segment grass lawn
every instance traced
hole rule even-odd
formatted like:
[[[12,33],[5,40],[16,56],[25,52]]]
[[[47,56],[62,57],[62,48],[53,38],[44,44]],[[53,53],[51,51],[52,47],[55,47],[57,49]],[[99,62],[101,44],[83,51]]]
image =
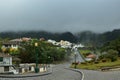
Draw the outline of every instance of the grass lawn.
[[[90,50],[80,50],[80,52],[81,54],[86,53],[90,53],[92,51]]]
[[[84,69],[95,70],[99,69],[103,67],[113,67],[113,68],[117,66],[120,66],[120,60],[113,62],[101,62],[97,64],[91,63],[81,64],[77,65],[77,68],[80,69]],[[70,66],[74,68],[74,65]]]

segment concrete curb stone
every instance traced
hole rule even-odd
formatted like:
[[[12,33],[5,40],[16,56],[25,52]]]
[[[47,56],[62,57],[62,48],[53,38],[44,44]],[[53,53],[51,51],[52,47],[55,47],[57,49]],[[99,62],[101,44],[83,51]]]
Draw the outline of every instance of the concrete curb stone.
[[[39,74],[39,73],[34,74],[36,73],[32,74],[20,75],[0,75],[0,78],[20,78],[33,77],[43,76],[48,75],[53,73],[51,72],[48,72],[46,73]]]
[[[78,69],[68,68],[64,68],[66,69],[74,71],[80,73],[82,76],[83,77],[79,80],[84,80],[84,76],[83,72],[82,72]]]

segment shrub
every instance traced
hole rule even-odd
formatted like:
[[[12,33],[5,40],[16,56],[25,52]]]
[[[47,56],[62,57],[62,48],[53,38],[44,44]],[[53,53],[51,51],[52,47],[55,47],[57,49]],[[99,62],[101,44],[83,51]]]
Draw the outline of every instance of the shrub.
[[[103,59],[102,62],[107,62],[105,61],[103,60],[105,59],[110,59],[112,63],[113,62],[116,61],[118,57],[118,52],[115,50],[111,49],[109,50],[108,50],[106,54],[101,55],[101,56],[98,58]]]
[[[103,58],[102,62],[106,62],[108,60],[104,59]]]
[[[86,64],[84,65],[88,64],[85,62],[81,62],[81,64]]]
[[[96,61],[93,63],[97,64],[100,62]]]

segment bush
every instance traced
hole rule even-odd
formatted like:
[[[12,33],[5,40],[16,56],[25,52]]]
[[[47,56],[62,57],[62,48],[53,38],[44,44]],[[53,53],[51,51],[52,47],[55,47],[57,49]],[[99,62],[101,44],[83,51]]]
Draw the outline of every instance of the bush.
[[[86,63],[93,64],[93,61],[89,61]]]
[[[111,62],[113,62],[117,60],[117,58],[115,57],[111,57]]]
[[[78,65],[79,63],[78,62],[74,63],[76,62],[73,62],[72,65]]]
[[[101,56],[98,58],[103,59],[102,62],[107,62],[105,61],[103,60],[105,59],[110,59],[112,63],[113,62],[116,61],[118,57],[118,52],[115,50],[109,49],[111,50],[108,50],[106,54],[101,55]]]
[[[106,62],[108,60],[104,59],[103,58],[102,62]]]
[[[97,64],[100,62],[96,61],[93,63]]]
[[[118,52],[115,50],[109,49],[111,50],[108,50],[109,57],[111,61],[112,62],[116,61],[118,57]]]
[[[84,65],[88,64],[85,62],[81,62],[81,64],[86,64]]]

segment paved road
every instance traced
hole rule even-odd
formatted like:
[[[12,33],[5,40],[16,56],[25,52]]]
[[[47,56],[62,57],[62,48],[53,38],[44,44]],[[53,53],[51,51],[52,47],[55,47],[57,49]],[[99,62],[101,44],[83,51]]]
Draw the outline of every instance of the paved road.
[[[73,49],[74,52],[72,53],[74,53],[72,57],[71,55],[72,59],[71,57],[73,63],[75,60],[75,53],[76,55],[76,62],[85,62],[85,61],[82,55],[78,50],[77,48]]]
[[[87,70],[81,70],[84,74],[84,79],[82,80],[120,80],[120,71],[113,71],[103,72],[99,71]],[[77,56],[77,60],[75,61],[83,62],[84,62],[84,60],[81,55],[78,55],[79,53],[77,49],[75,49],[74,52],[76,52]],[[72,55],[72,58],[75,62],[74,58]]]
[[[76,61],[79,62],[85,62],[85,60],[84,60],[82,55],[78,50],[78,49],[75,50],[76,56]]]
[[[120,80],[120,71],[113,71],[103,72],[99,71],[85,70],[81,70],[84,74],[84,80]]]
[[[0,78],[0,80],[80,80],[81,76],[80,73],[69,70],[65,69],[63,69],[69,65],[66,64],[60,64],[53,67],[53,73],[49,75],[37,77],[21,78],[17,78],[19,79],[15,78],[10,79],[6,78]]]

